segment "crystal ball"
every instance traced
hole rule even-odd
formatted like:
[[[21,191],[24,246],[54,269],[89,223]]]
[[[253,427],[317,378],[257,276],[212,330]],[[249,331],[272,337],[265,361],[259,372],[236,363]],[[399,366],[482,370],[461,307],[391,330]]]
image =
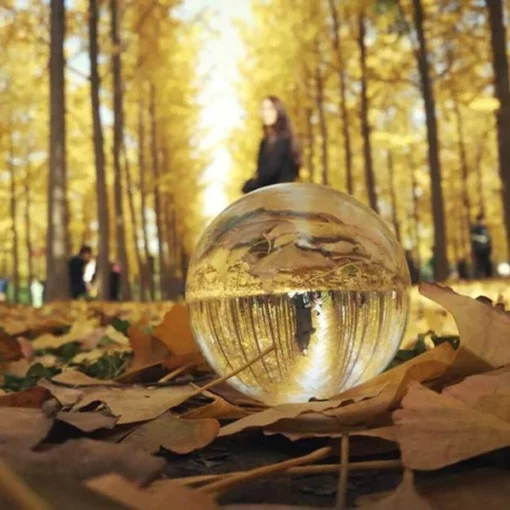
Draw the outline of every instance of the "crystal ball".
[[[321,185],[291,183],[271,186],[246,195],[223,211],[205,230],[190,263],[186,288],[186,298],[189,305],[191,326],[196,339],[207,360],[219,375],[224,376],[247,364],[269,348],[274,348],[228,381],[231,386],[248,396],[268,404],[305,402],[312,398],[326,399],[367,380],[382,372],[392,360],[401,342],[408,316],[410,279],[404,254],[393,233],[381,217],[351,196]]]

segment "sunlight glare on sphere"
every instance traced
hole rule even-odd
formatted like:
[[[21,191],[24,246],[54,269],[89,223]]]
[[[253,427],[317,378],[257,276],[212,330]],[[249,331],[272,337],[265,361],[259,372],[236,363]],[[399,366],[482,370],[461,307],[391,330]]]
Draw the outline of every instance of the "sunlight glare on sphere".
[[[311,184],[280,184],[246,195],[222,212],[204,232],[190,264],[186,292],[194,335],[209,363],[221,377],[239,368],[273,345],[274,350],[227,382],[246,395],[271,405],[329,398],[378,374],[391,362],[401,342],[408,313],[409,274],[403,251],[389,228],[380,217],[352,197],[327,187]]]

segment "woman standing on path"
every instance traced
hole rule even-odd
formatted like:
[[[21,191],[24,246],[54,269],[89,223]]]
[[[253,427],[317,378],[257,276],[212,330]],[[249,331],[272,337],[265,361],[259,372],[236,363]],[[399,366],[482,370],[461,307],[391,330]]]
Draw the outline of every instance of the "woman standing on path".
[[[261,113],[264,135],[260,143],[258,155],[256,175],[245,183],[242,190],[244,194],[263,187],[275,184],[296,181],[299,175],[299,170],[301,163],[301,151],[299,141],[293,131],[289,117],[281,100],[274,96],[269,96],[262,101]]]

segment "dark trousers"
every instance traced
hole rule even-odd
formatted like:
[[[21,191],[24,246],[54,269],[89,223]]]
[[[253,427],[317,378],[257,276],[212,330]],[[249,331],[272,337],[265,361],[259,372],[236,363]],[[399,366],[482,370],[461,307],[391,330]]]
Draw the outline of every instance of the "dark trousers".
[[[474,257],[475,261],[475,272],[476,270],[475,276],[478,278],[488,278],[492,277],[493,271],[491,259],[489,253],[475,253]]]

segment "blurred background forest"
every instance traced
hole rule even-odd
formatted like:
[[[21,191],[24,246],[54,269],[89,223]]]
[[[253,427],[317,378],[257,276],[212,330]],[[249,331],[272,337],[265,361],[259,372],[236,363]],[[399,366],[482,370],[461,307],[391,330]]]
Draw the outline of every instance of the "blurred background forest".
[[[92,246],[98,257],[99,299],[108,295],[107,273],[113,260],[120,264],[122,299],[174,299],[182,290],[182,281],[193,246],[212,215],[240,195],[241,184],[253,174],[260,135],[259,103],[268,93],[281,97],[288,108],[304,149],[303,181],[322,183],[350,193],[376,210],[393,226],[400,241],[423,270],[434,254],[436,279],[445,280],[459,261],[471,261],[470,227],[479,213],[484,212],[492,235],[494,265],[508,262],[510,231],[510,96],[506,24],[510,2],[491,0],[0,0],[0,278],[9,278],[10,299],[25,301],[30,281],[45,280],[47,300],[68,299],[67,266],[69,258],[84,243]],[[214,82],[233,105],[223,98],[213,107],[218,96],[202,94]]]

